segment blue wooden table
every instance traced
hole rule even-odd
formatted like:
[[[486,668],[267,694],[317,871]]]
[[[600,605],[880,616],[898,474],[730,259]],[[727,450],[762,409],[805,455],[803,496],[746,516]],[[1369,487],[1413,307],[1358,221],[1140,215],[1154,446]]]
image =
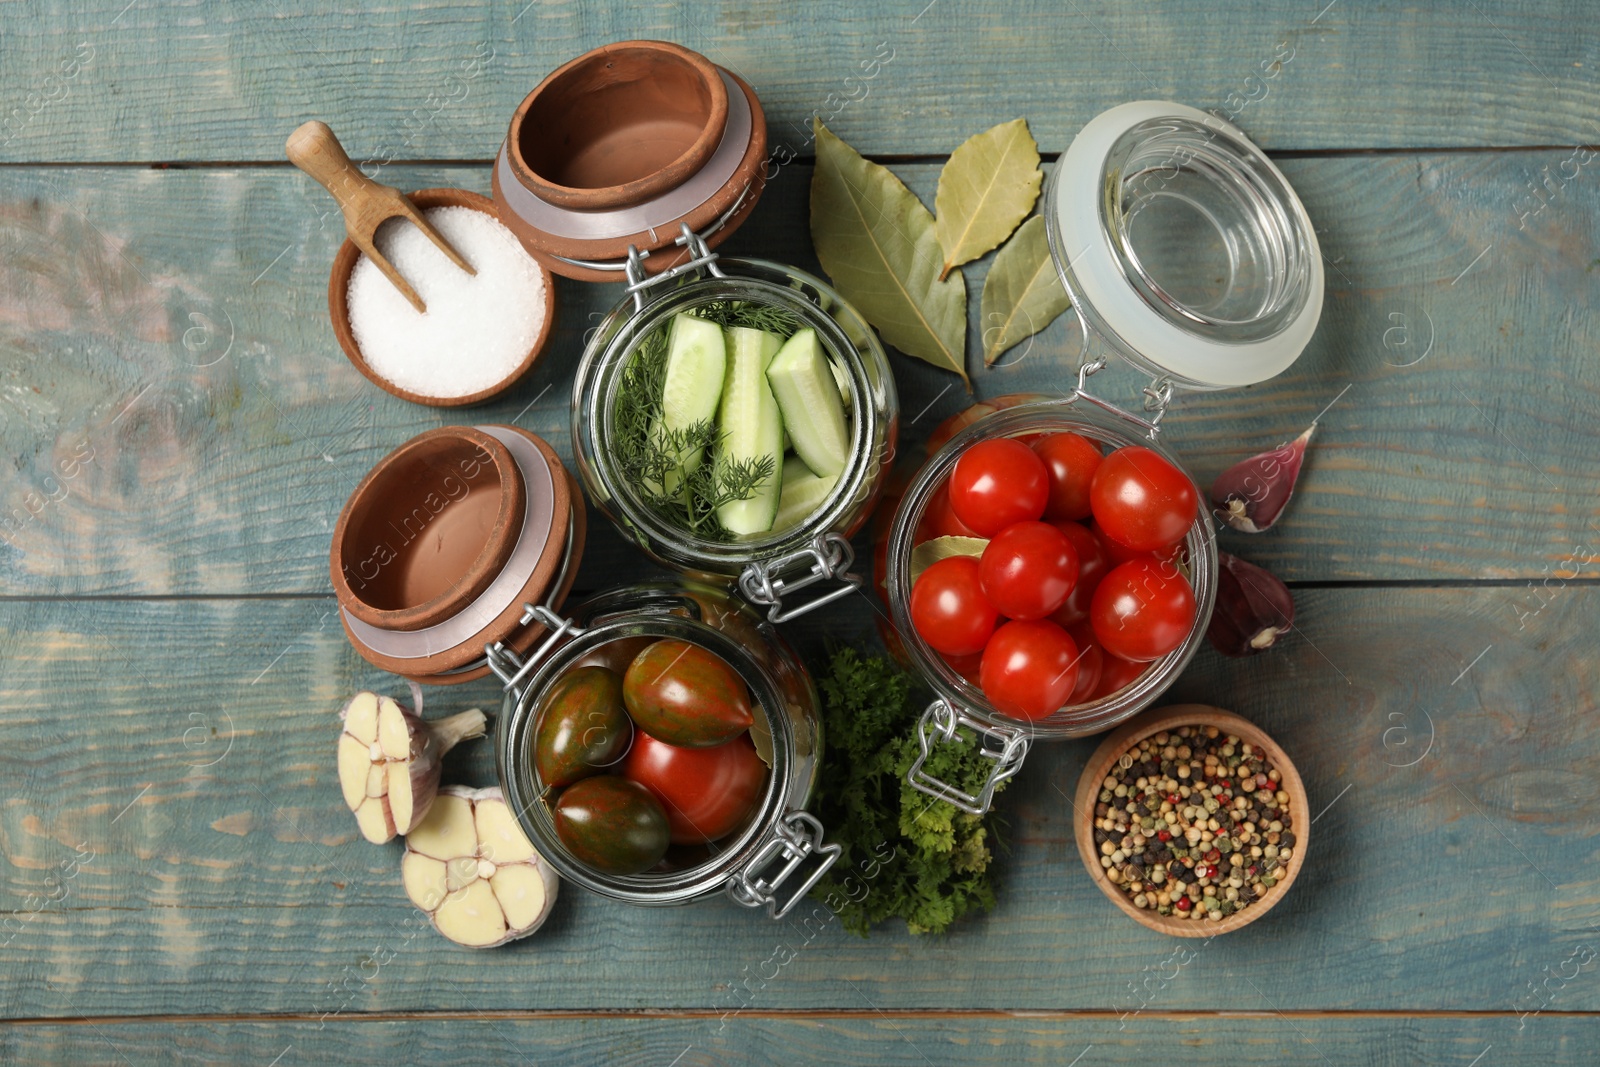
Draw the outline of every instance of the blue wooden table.
[[[1368,0],[1186,4],[909,2],[364,4],[8,1],[0,14],[0,589],[0,1063],[349,1063],[1414,1064],[1596,1063],[1600,1041],[1600,587],[1600,336],[1589,314],[1600,285],[1600,125],[1600,34],[1588,2],[1424,4]],[[1262,922],[1188,953],[1115,913],[1079,866],[1066,802],[1091,741],[1039,748],[1004,799],[1011,841],[998,908],[939,939],[824,929],[775,976],[752,979],[779,943],[805,936],[718,900],[687,909],[639,911],[570,889],[539,936],[489,953],[458,949],[417,923],[398,882],[398,849],[361,844],[332,777],[333,711],[355,689],[395,684],[352,654],[338,628],[325,560],[337,508],[373,462],[413,434],[456,418],[379,393],[343,359],[327,323],[324,282],[343,230],[330,198],[281,158],[284,136],[306,117],[325,118],[390,185],[489,188],[489,165],[514,106],[546,71],[598,43],[637,36],[678,40],[743,75],[760,93],[786,164],[729,250],[816,268],[805,224],[813,114],[929,201],[942,159],[972,132],[1023,115],[1049,161],[1102,108],[1145,97],[1227,109],[1281,164],[1315,220],[1327,261],[1327,305],[1317,338],[1289,372],[1248,390],[1181,397],[1166,432],[1203,484],[1230,463],[1292,437],[1330,402],[1289,517],[1267,536],[1223,542],[1291,581],[1299,628],[1270,655],[1236,662],[1203,650],[1171,695],[1232,707],[1270,730],[1306,773],[1318,842],[1292,895]],[[616,286],[562,284],[553,353],[511,394],[469,416],[534,429],[570,459],[569,386],[583,331],[620,297]],[[1078,347],[1063,319],[997,370],[968,355],[978,395],[1060,387]],[[895,354],[909,444],[968,401],[950,376]],[[596,523],[577,587],[648,573],[639,556]],[[829,618],[835,632],[871,641],[871,613],[859,601]],[[450,761],[456,781],[493,780],[482,744]],[[494,700],[483,684],[432,695],[438,709]],[[1141,379],[1114,368],[1102,391],[1132,401]],[[1287,45],[1293,56],[1269,83],[1252,76]],[[880,54],[893,54],[870,81],[845,79]]]

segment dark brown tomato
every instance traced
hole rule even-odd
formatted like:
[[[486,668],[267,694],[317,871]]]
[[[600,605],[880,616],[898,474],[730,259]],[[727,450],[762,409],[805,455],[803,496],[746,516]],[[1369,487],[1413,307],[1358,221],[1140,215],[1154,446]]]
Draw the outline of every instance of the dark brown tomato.
[[[554,806],[554,819],[559,840],[577,860],[600,872],[615,875],[635,875],[650,869],[663,858],[670,842],[670,827],[663,807],[647,787],[628,779],[609,775],[582,779],[563,790]]]
[[[709,747],[725,743],[751,726],[754,721],[747,687],[741,677],[721,658],[698,645],[674,639],[660,639],[648,647],[631,662],[623,681],[623,702],[636,725],[660,741],[685,747]]]
[[[602,772],[625,756],[633,736],[633,725],[626,712],[622,697],[622,678],[615,672],[600,666],[583,666],[570,671],[553,686],[541,705],[535,733],[535,767],[542,782],[558,788]]]

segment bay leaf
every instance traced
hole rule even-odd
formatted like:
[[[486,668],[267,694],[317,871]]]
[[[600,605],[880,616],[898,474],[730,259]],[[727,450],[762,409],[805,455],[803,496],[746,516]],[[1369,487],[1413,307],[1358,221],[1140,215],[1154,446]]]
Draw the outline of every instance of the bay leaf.
[[[980,310],[985,365],[991,365],[1005,351],[1026,338],[1040,331],[1071,305],[1049,251],[1043,217],[1035,216],[1027,220],[994,259],[983,288]]]
[[[810,192],[810,229],[817,258],[839,291],[880,331],[884,341],[906,354],[960,374],[969,391],[972,385],[964,367],[967,287],[960,273],[941,278],[942,253],[934,231],[934,219],[917,197],[886,168],[865,159],[816,120],[816,160]]]
[[[980,557],[989,543],[988,539],[953,535],[947,535],[931,539],[915,546],[912,550],[910,561],[910,575],[913,585],[927,568],[940,561],[957,556]]]
[[[943,272],[978,258],[1001,244],[1030,213],[1038,196],[1042,179],[1038,149],[1025,120],[1020,118],[975,135],[958,147],[941,170],[935,201],[936,214],[935,231],[944,256]]]

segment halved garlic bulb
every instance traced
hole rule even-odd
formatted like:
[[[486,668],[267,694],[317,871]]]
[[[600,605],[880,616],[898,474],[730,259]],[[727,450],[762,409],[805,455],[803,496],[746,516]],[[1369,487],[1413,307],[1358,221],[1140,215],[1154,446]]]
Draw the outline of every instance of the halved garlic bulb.
[[[489,948],[529,935],[542,925],[557,897],[559,882],[554,872],[526,838],[498,788],[475,790],[451,786],[441,789],[426,818],[407,835],[401,875],[408,896],[417,907],[429,915],[436,929],[448,939],[469,947]]]
[[[473,709],[436,722],[426,722],[390,698],[363,691],[352,698],[341,712],[343,731],[339,739],[337,757],[338,775],[346,804],[355,815],[363,837],[374,843],[385,843],[398,834],[406,834],[426,816],[438,790],[442,757],[460,741],[483,736],[487,721],[483,711]],[[414,707],[421,713],[420,690],[414,689]]]

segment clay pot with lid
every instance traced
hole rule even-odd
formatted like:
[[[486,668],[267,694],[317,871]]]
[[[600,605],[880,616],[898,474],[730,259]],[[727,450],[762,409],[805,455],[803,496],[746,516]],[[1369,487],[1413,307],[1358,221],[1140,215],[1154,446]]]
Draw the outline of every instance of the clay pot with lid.
[[[330,550],[330,569],[344,629],[354,648],[371,664],[420,682],[450,684],[482,678],[489,672],[484,647],[497,644],[525,653],[543,632],[537,621],[524,621],[526,602],[560,605],[575,575],[587,525],[582,494],[548,442],[514,426],[442,427],[412,438],[378,463],[355,490],[341,511]]]
[[[493,170],[494,201],[500,217],[534,258],[556,274],[585,280],[618,281],[631,247],[639,250],[646,272],[655,273],[686,261],[689,252],[673,247],[684,223],[714,247],[737,229],[759,199],[766,154],[766,122],[759,100],[746,82],[687,48],[661,41],[626,41],[602,46],[561,66],[542,81],[517,108]]]

